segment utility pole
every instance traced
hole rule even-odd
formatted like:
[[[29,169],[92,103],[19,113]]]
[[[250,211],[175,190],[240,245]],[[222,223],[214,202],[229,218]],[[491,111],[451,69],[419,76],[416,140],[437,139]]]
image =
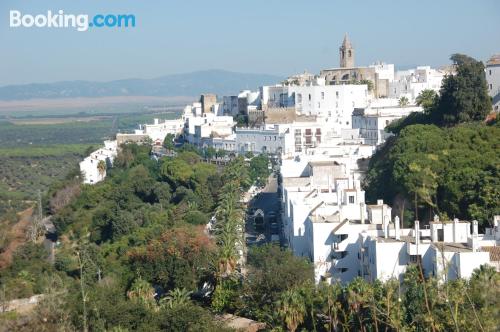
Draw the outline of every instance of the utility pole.
[[[87,304],[86,306],[87,298],[87,294],[84,289],[85,285],[84,276],[84,260],[82,256],[80,251],[77,251],[76,254],[77,255],[80,275],[80,287],[82,299],[83,315],[83,330],[84,332],[88,332],[87,319]]]

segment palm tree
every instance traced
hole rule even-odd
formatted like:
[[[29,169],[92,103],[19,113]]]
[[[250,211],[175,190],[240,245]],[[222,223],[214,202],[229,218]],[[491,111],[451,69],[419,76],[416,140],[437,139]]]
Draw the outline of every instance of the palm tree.
[[[174,289],[169,291],[165,297],[160,300],[160,305],[171,309],[179,306],[183,306],[189,304],[191,300],[190,299],[192,292],[184,288],[176,288]]]
[[[399,106],[401,107],[405,107],[409,105],[409,101],[407,97],[404,96],[399,99]]]
[[[371,289],[364,279],[356,278],[347,286],[346,291],[346,297],[349,308],[350,313],[354,323],[357,317],[357,324],[356,329],[363,331],[365,331],[363,309],[367,308],[368,300],[370,293]]]
[[[129,292],[127,292],[127,296],[129,299],[137,301],[145,305],[146,307],[151,308],[155,305],[155,292],[153,287],[145,280],[140,277],[134,281]]]
[[[339,331],[340,327],[339,324],[342,324],[342,320],[340,316],[342,314],[345,316],[340,298],[342,291],[342,287],[337,283],[331,285],[323,281],[318,287],[318,291],[319,303],[321,303],[320,310],[321,314],[326,317],[326,321],[325,328],[330,332]]]
[[[422,90],[415,100],[417,105],[423,107],[424,111],[426,111],[430,110],[430,108],[434,106],[437,101],[438,97],[437,93],[433,90],[429,89],[424,89],[426,90]]]
[[[226,276],[231,274],[235,269],[238,258],[238,246],[242,244],[243,216],[240,200],[241,192],[239,187],[237,181],[232,181],[223,186],[216,212],[216,222],[215,227],[216,241],[219,247],[219,255],[218,268],[219,276]]]
[[[106,162],[104,160],[100,160],[97,165],[97,169],[101,178],[102,179],[103,179],[106,171]]]
[[[298,291],[294,289],[285,291],[281,296],[281,298],[278,304],[278,312],[284,320],[287,327],[289,331],[294,332],[303,321],[306,313],[306,308],[304,299]]]

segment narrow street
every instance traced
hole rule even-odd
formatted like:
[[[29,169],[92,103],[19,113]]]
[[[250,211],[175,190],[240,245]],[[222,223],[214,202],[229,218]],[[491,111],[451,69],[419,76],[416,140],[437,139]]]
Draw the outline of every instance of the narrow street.
[[[277,193],[278,187],[277,179],[272,173],[268,179],[267,184],[260,193],[255,196],[250,202],[248,211],[252,213],[247,213],[246,222],[246,233],[247,245],[252,245],[256,244],[260,245],[271,242],[272,233],[281,237],[281,224],[279,207],[280,207],[278,192]],[[254,223],[254,213],[259,210],[262,210],[264,214],[263,227],[256,227]],[[271,223],[274,223],[275,230],[272,230]]]

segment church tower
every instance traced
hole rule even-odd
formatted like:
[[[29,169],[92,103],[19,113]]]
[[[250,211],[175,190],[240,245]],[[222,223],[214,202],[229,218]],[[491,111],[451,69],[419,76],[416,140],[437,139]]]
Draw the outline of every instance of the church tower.
[[[340,56],[340,67],[343,68],[350,68],[354,67],[355,63],[354,62],[354,49],[348,37],[347,33],[346,33],[341,47],[339,48]]]

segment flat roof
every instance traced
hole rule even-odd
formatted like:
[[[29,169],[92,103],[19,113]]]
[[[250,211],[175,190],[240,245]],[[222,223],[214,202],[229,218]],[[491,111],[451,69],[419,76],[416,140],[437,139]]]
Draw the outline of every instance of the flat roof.
[[[287,177],[283,178],[283,185],[286,186],[303,186],[310,185],[310,178],[308,177]]]
[[[442,221],[430,221],[429,224],[451,224],[454,222],[450,220],[444,220]],[[470,223],[467,221],[463,221],[459,220],[458,223]]]
[[[438,249],[443,251],[452,252],[470,252],[473,250],[466,245],[467,244],[461,243],[441,242],[433,242],[432,244]]]
[[[312,166],[340,166],[342,165],[333,160],[330,160],[326,161],[311,161],[307,164],[309,164]]]

